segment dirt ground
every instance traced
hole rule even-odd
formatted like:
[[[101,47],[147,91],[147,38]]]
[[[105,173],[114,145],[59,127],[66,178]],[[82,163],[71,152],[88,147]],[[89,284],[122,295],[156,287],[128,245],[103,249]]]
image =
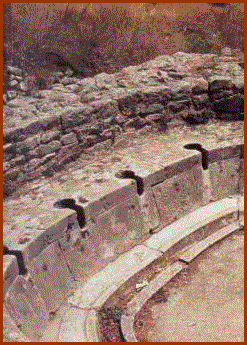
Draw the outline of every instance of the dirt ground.
[[[240,230],[207,250],[192,262],[190,266],[183,271],[168,284],[156,293],[146,304],[142,309],[137,318],[136,335],[140,341],[147,342],[159,342],[163,341],[182,342],[244,342],[244,230]]]

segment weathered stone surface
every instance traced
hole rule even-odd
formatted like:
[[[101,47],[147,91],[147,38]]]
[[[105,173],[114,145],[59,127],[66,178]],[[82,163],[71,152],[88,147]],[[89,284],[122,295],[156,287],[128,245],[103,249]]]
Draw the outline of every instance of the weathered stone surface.
[[[222,76],[216,76],[209,78],[209,91],[212,92],[216,92],[220,90],[224,90],[231,89],[233,85],[232,81],[230,77]]]
[[[170,110],[175,113],[182,111],[185,109],[186,109],[190,106],[191,102],[189,99],[187,100],[180,101],[174,102],[169,102],[167,106],[169,110]]]
[[[76,106],[78,107],[66,107],[60,114],[60,118],[61,128],[64,129],[72,128],[80,125],[86,122],[87,115],[88,117],[92,111],[92,108],[81,105]]]
[[[41,297],[31,277],[17,276],[15,280],[9,289],[7,294],[5,298],[5,306],[8,311],[10,315],[22,331],[29,337],[33,340],[37,340],[39,336],[41,336],[44,329],[48,321],[48,313],[46,309],[44,301]]]
[[[233,96],[234,93],[233,90],[218,90],[220,91],[211,94],[210,97],[211,101],[215,101]]]
[[[49,144],[48,144],[52,151],[52,152],[57,151],[63,146],[61,145],[60,141],[56,140],[49,142]]]
[[[124,282],[153,261],[161,256],[162,254],[156,250],[154,250],[142,245],[138,245],[126,253],[124,253],[115,260],[107,265],[104,269],[96,274],[92,277],[79,289],[69,298],[69,302],[73,305],[78,307],[83,308],[93,307],[95,303],[98,304],[99,297],[102,295],[114,284],[116,289],[121,286]]]
[[[202,183],[202,172],[199,166],[168,179],[161,183],[153,187],[153,190],[159,214],[163,225],[167,225],[179,218],[183,215],[196,208],[202,201],[203,196]]]
[[[4,305],[3,307],[3,341],[6,342],[31,342],[31,340],[26,337],[19,329],[13,320],[10,316]]]
[[[70,133],[66,135],[62,136],[60,140],[63,145],[68,145],[73,144],[77,142],[77,138],[75,134],[76,133],[71,132],[73,133]]]
[[[4,179],[6,181],[10,180],[13,181],[17,179],[19,173],[19,169],[18,168],[15,168],[8,170],[9,171],[5,174]]]
[[[40,137],[41,136],[37,135],[36,136],[28,138],[21,143],[19,143],[16,145],[17,149],[20,153],[25,153],[34,149],[39,145],[40,141]]]
[[[14,99],[17,95],[17,92],[14,90],[10,90],[8,91],[7,92],[7,96],[9,100],[10,100]],[[10,83],[12,83],[10,86],[14,87],[15,86],[19,83],[14,80]]]
[[[139,117],[135,117],[135,118],[128,120],[125,124],[125,128],[135,128],[137,130],[142,128],[146,125],[147,121],[144,119]]]
[[[46,307],[48,311],[55,311],[60,305],[66,296],[67,297],[71,291],[71,290],[74,285],[73,282],[73,277],[69,271],[60,249],[57,242],[51,244],[39,254],[37,258],[33,259],[28,268],[35,283],[41,295],[45,302]]]
[[[4,107],[4,124],[9,125],[11,119],[15,127],[11,129],[4,129],[4,143],[17,143],[17,152],[9,150],[4,152],[4,161],[12,161],[12,166],[16,164],[24,173],[22,180],[31,178],[26,175],[23,158],[14,160],[16,156],[25,156],[27,160],[47,156],[43,164],[48,164],[47,169],[40,167],[40,175],[42,170],[52,172],[50,156],[54,152],[58,153],[60,167],[78,156],[78,153],[74,154],[67,152],[65,157],[62,145],[81,145],[81,148],[91,149],[101,141],[108,140],[114,141],[114,133],[132,127],[136,130],[145,131],[145,127],[151,124],[148,130],[162,131],[182,123],[197,124],[205,123],[209,118],[215,118],[226,120],[243,120],[244,86],[244,71],[238,64],[231,59],[225,60],[219,56],[211,54],[190,54],[179,52],[171,56],[161,56],[137,66],[129,66],[114,74],[101,73],[93,78],[78,79],[64,74],[55,77],[51,90],[38,90],[30,97],[31,87],[37,88],[37,81],[31,79],[27,76],[22,82],[26,83],[28,78],[30,79],[28,91],[25,96],[17,90],[17,97],[11,100],[7,98]],[[33,136],[40,132],[40,139],[36,142]],[[104,131],[118,125],[112,133]],[[12,74],[12,81],[16,81],[16,75]],[[8,186],[16,184],[9,181]],[[166,124],[172,119],[171,126]],[[146,117],[153,113],[154,117]],[[158,119],[159,114],[165,115]]]
[[[16,277],[19,275],[19,268],[18,266],[16,257],[12,255],[4,255],[3,258],[3,298]]]
[[[22,165],[25,163],[26,159],[24,155],[21,155],[17,157],[11,160],[10,160],[9,164],[10,162],[11,167]]]
[[[45,144],[53,140],[55,140],[59,138],[60,134],[60,132],[58,131],[54,131],[50,130],[50,131],[45,132],[42,136],[40,140],[41,143],[44,144]]]
[[[101,141],[101,138],[99,136],[95,135],[88,135],[83,137],[83,146],[86,148],[90,147],[96,144]]]
[[[189,214],[183,217],[166,227],[162,230],[144,242],[147,247],[161,250],[161,251],[165,252],[173,245],[200,228],[204,227],[208,224],[214,221],[225,217],[229,215],[230,216],[229,223],[235,223],[237,219],[237,215],[238,207],[236,198],[225,198],[197,209]]]
[[[242,113],[244,110],[244,95],[242,95],[238,94],[218,101],[217,100],[213,102],[213,107],[214,111],[218,112],[231,113]]]
[[[19,68],[10,66],[9,64],[7,67],[7,70],[8,72],[18,76],[21,76],[22,74],[22,70]]]
[[[41,144],[41,146],[40,144],[36,150],[38,154],[39,158],[40,157],[44,156],[53,152],[53,148],[52,145],[48,144],[47,145]]]
[[[200,110],[196,110],[191,107],[187,112],[182,113],[182,118],[187,122],[191,124],[197,124],[208,123],[206,122],[210,119],[209,118],[213,117],[213,112],[205,108],[205,109]]]
[[[64,77],[61,81],[62,84],[65,85],[73,84],[77,82],[77,79],[75,78]]]
[[[234,195],[238,193],[238,188],[239,174],[238,170],[240,161],[238,157],[232,158],[220,161],[210,164],[209,169],[211,185],[212,195],[212,200],[218,200],[229,195]]]
[[[208,108],[210,107],[210,103],[208,94],[202,94],[198,95],[194,95],[192,98],[192,102],[195,109],[196,110],[202,110],[204,108]]]

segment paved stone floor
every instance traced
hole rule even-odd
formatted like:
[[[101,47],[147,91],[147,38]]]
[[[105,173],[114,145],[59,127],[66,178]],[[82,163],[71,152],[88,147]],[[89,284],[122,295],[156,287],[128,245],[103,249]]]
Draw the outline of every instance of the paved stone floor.
[[[163,341],[182,342],[228,342],[244,342],[244,236],[243,230],[240,230],[207,250],[194,260],[188,269],[184,270],[168,284],[156,293],[145,305],[137,317],[136,324],[136,335],[140,341],[149,342],[159,342]]]

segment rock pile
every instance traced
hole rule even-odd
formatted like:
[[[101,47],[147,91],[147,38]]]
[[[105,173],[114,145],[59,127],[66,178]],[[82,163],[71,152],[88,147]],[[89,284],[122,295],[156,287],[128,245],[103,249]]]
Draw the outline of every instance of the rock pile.
[[[130,128],[140,130],[146,126],[154,126],[159,130],[165,130],[168,122],[177,121],[192,124],[206,123],[210,118],[233,120],[243,120],[244,104],[244,69],[230,56],[220,56],[209,54],[188,54],[179,52],[171,56],[161,56],[137,66],[130,66],[114,74],[101,73],[91,78],[78,79],[68,71],[58,73],[48,89],[36,88],[30,93],[32,87],[28,86],[29,77],[23,75],[20,69],[8,65],[7,70],[12,88],[4,96],[4,133],[3,137],[4,145],[4,194],[9,195],[17,186],[46,174],[50,175],[55,171],[63,168],[64,164],[78,157],[83,150],[102,142],[110,144],[114,141],[116,133],[126,131]]]

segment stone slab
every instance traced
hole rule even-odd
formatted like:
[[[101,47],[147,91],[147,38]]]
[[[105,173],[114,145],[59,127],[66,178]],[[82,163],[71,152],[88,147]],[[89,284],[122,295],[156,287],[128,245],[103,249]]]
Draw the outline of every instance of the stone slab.
[[[166,227],[158,233],[154,235],[149,239],[142,243],[150,248],[161,250],[163,252],[167,251],[168,249],[185,237],[191,234],[195,231],[214,221],[215,220],[223,217],[233,213],[237,213],[238,209],[237,198],[226,198],[219,201],[214,202],[200,208],[192,212],[188,215],[182,218],[177,221]]]
[[[13,320],[9,314],[5,306],[3,306],[3,342],[31,342],[31,340],[22,333]]]
[[[127,309],[125,313],[121,318],[121,330],[123,334],[125,341],[130,342],[134,342],[138,341],[135,336],[134,326],[134,322],[135,316],[140,310],[145,303],[151,298],[153,294],[159,290],[160,288],[166,284],[187,265],[177,261],[171,265],[162,272],[157,275],[150,283],[150,284],[142,289],[127,305]]]
[[[148,176],[149,184],[152,186],[154,186],[161,183],[166,180],[183,173],[192,170],[195,166],[201,167],[201,154],[199,153],[184,152],[183,157],[179,157],[181,158],[176,160],[170,161],[165,159],[165,156],[164,159],[160,162],[162,162],[162,169],[156,171]],[[185,159],[184,156],[188,156]]]
[[[127,315],[134,315],[138,313],[142,307],[153,295],[155,293],[163,286],[167,284],[170,280],[184,268],[187,266],[186,264],[178,261],[169,266],[163,271],[160,273],[145,287],[127,304],[127,309],[125,313]]]
[[[136,273],[145,267],[154,260],[161,256],[163,253],[151,249],[141,245],[135,247],[128,252],[120,255],[116,260],[110,263],[101,271],[89,279],[84,285],[74,292],[73,296],[69,297],[69,302],[74,306],[82,308],[86,308],[98,305],[98,299],[103,293],[107,293],[108,290],[111,285],[115,284],[117,288],[121,286],[125,281],[131,277]]]
[[[84,329],[84,327],[88,313],[88,310],[86,310],[75,308],[70,308],[63,316],[60,328],[59,335],[59,342],[85,342],[87,341]]]
[[[78,238],[77,244],[73,246],[64,238],[59,241],[68,266],[76,279],[82,279],[83,276],[88,276],[96,273],[110,262],[117,258],[120,254],[129,250],[142,241],[149,237],[149,233],[145,228],[140,205],[138,195],[133,195],[132,197],[105,212],[100,214],[91,221],[82,231],[87,231],[85,238]]]
[[[124,338],[126,342],[138,342],[138,341],[134,333],[133,325],[134,323],[134,315],[128,315],[130,316],[122,315],[121,320],[121,330],[123,334]]]
[[[94,310],[89,310],[74,308],[70,308],[64,315],[61,323],[59,335],[59,342],[99,342],[99,338],[98,334],[97,325],[98,320],[97,317],[97,312]]]
[[[235,144],[229,145],[230,144],[214,148],[208,150],[208,155],[209,163],[211,164],[218,161],[226,160],[232,158],[236,158],[240,159],[241,155],[241,150],[243,149],[243,145],[241,144]],[[207,148],[207,145],[202,146],[206,148]]]
[[[27,264],[40,254],[48,245],[54,242],[65,235],[68,227],[69,223],[78,228],[77,216],[75,211],[70,209],[58,210],[55,209],[50,212],[50,210],[38,209],[36,210],[40,215],[41,223],[36,225],[28,224],[28,221],[25,226],[20,226],[11,230],[9,226],[4,226],[4,235],[5,243],[10,249],[15,250],[20,250],[23,254],[26,265]]]
[[[201,253],[203,251],[216,242],[222,239],[238,229],[239,229],[239,227],[238,223],[233,223],[228,226],[224,227],[206,238],[204,240],[194,244],[188,249],[179,255],[179,258],[188,263]]]
[[[153,191],[157,205],[157,208],[163,225],[167,225],[170,224],[182,216],[200,206],[203,202],[202,168],[198,165],[193,167],[193,169],[187,171],[179,174],[168,179],[161,183],[154,186]]]
[[[30,277],[17,276],[15,280],[9,289],[5,297],[4,304],[10,315],[16,323],[21,331],[34,341],[38,339],[41,335],[48,321],[48,313],[44,301],[41,297],[37,288]]]
[[[80,199],[83,198],[89,201],[80,205],[83,206],[85,214],[87,220],[97,217],[101,213],[102,213],[123,202],[127,199],[136,194],[136,185],[135,181],[127,180],[123,180],[117,179],[113,174],[107,174],[106,182],[94,183],[85,187],[78,191],[72,194],[75,199],[78,200],[77,204],[80,204]],[[100,176],[104,181],[104,176]]]
[[[4,255],[3,258],[3,297],[4,297],[7,291],[13,282],[15,278],[19,275],[19,270],[16,257],[12,255]]]
[[[225,160],[218,161],[209,165],[209,169],[211,186],[211,200],[218,200],[228,196],[237,194],[239,189],[239,157],[235,157],[237,158],[232,158]]]
[[[31,262],[27,268],[31,275],[33,280],[46,304],[46,307],[49,312],[56,310],[60,305],[65,298],[70,294],[75,286],[74,280],[67,266],[62,253],[59,246],[59,242],[56,242],[51,244],[46,248]]]

